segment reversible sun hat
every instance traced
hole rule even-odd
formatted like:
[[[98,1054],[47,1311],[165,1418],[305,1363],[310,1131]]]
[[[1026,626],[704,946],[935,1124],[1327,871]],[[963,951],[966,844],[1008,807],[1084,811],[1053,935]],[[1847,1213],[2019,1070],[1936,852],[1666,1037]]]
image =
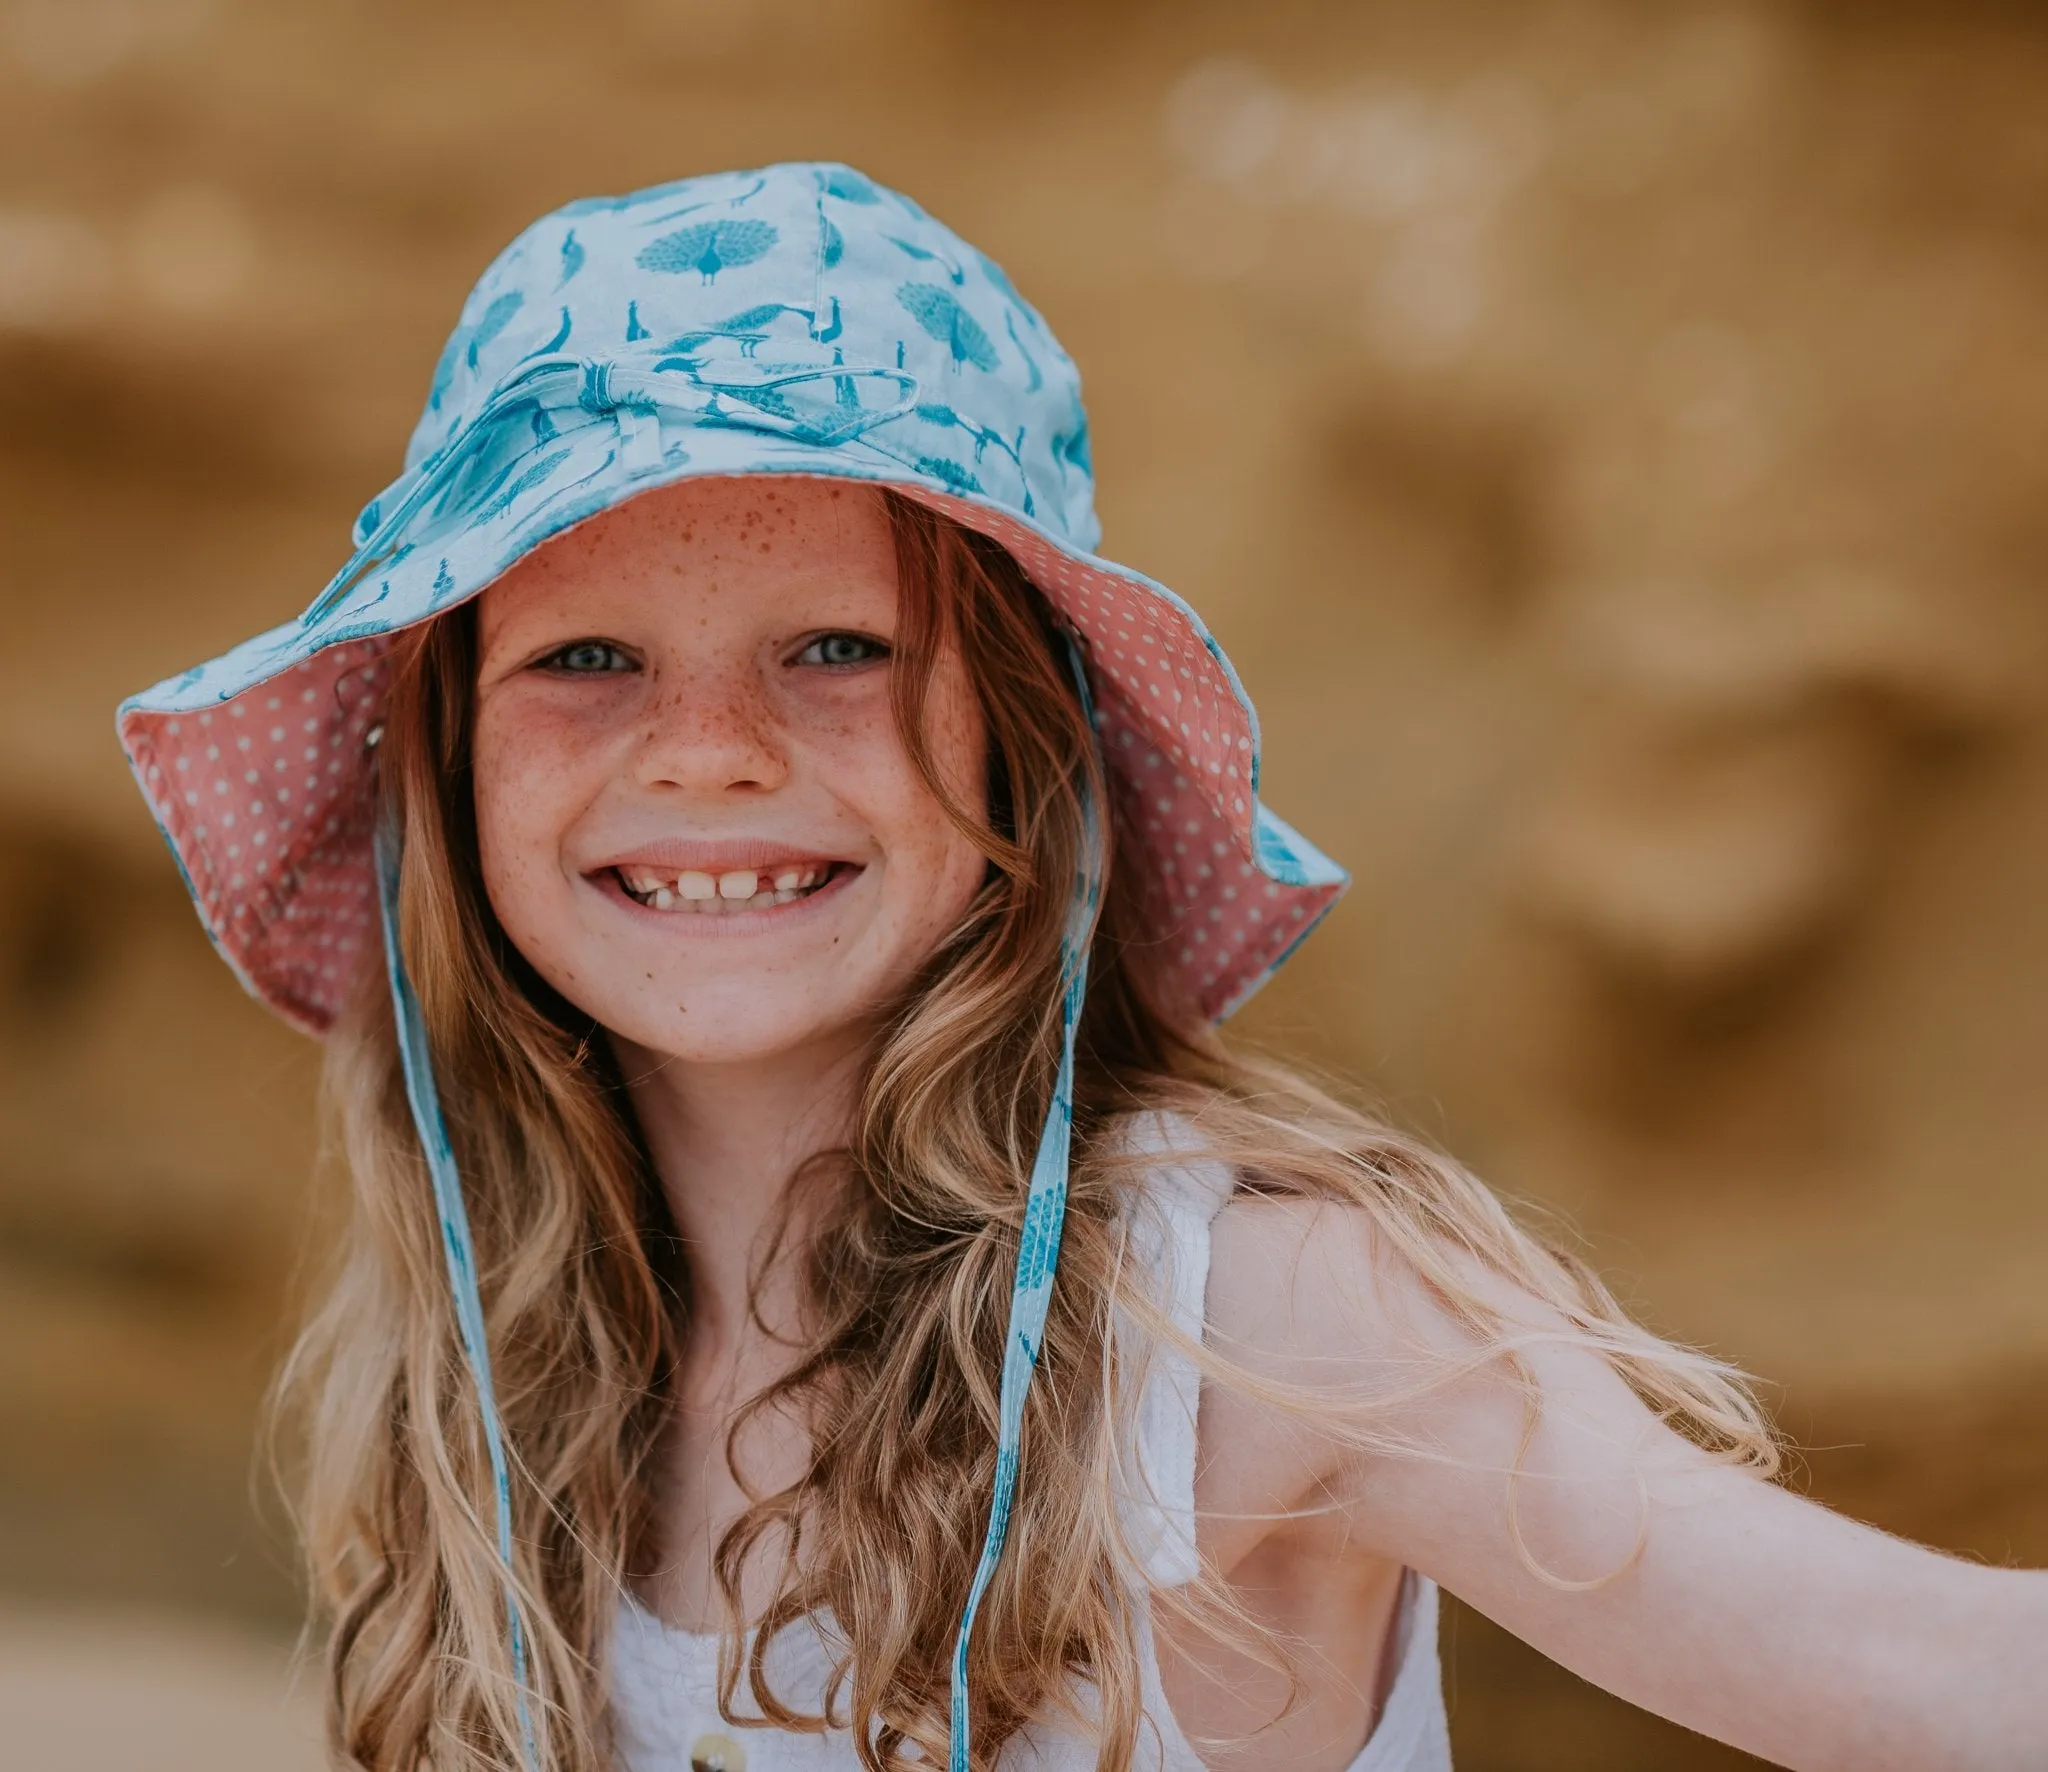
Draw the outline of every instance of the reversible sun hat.
[[[546,539],[637,493],[702,475],[813,475],[890,487],[1004,545],[1055,609],[1122,816],[1140,840],[1149,906],[1187,997],[1213,1019],[1229,1014],[1267,978],[1342,892],[1346,875],[1258,801],[1258,722],[1234,669],[1188,604],[1142,573],[1099,557],[1088,428],[1076,366],[999,267],[908,199],[841,164],[798,163],[703,177],[562,207],[520,233],[478,281],[439,360],[400,475],[361,510],[351,557],[300,616],[121,704],[118,735],[214,945],[249,990],[293,1025],[317,1036],[332,1023],[360,966],[381,949],[394,1000],[408,1092],[440,1207],[444,1252],[496,1482],[499,1552],[512,1562],[510,1493],[463,1192],[438,1106],[430,1053],[396,933],[397,838],[378,823],[373,767],[394,636],[474,596]],[[1100,883],[1104,814],[1091,807],[1089,849],[1066,921],[1063,1054],[1028,1193],[1002,1376],[997,1473],[982,1561],[963,1616],[953,1675],[951,1763],[967,1772],[966,1642],[1006,1537],[1022,1414],[1057,1260],[1066,1185],[1074,1046]],[[507,1589],[515,1664],[524,1665],[522,1630]]]

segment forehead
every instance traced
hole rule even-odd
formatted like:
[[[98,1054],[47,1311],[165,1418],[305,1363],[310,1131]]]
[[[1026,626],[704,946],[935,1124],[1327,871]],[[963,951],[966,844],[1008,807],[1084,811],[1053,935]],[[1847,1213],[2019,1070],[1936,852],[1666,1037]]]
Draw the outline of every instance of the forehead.
[[[607,509],[534,550],[502,575],[483,595],[483,618],[487,627],[511,609],[570,595],[611,598],[639,593],[719,590],[731,595],[771,596],[800,589],[893,595],[896,588],[895,538],[880,490],[817,478],[748,475],[704,477],[657,488]]]

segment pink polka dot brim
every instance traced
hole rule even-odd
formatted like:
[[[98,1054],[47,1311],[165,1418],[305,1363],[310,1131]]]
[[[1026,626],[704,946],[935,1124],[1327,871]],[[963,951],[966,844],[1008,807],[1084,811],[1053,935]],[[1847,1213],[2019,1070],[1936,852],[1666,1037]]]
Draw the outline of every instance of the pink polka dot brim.
[[[174,679],[124,703],[118,727],[132,767],[218,950],[250,991],[296,1027],[323,1033],[378,939],[372,844],[371,770],[393,630],[324,646],[224,695],[211,686],[201,699]],[[1140,836],[1167,948],[1192,998],[1212,1019],[1226,1016],[1257,989],[1344,890],[1346,874],[1257,801],[1258,735],[1254,712],[1223,652],[1184,602],[1141,574],[1061,547],[1016,516],[900,481],[896,489],[1000,541],[1085,640],[1104,758],[1124,815]]]

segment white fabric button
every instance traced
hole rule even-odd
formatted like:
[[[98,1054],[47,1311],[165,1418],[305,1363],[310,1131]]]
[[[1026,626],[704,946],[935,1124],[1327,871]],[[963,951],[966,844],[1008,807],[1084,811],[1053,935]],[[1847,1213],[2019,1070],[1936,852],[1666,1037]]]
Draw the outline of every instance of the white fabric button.
[[[746,1758],[744,1751],[729,1735],[716,1731],[703,1733],[691,1744],[690,1757],[692,1772],[745,1772]]]

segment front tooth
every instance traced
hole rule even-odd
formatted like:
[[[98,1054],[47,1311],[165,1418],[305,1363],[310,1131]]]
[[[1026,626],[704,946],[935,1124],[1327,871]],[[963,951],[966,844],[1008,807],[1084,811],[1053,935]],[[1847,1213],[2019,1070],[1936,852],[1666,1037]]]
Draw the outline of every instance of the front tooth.
[[[781,871],[774,878],[773,885],[776,892],[785,892],[797,889],[802,882],[802,870],[793,868]]]
[[[727,900],[744,900],[753,897],[757,891],[758,877],[754,870],[735,870],[720,875],[717,881],[717,890],[720,897]]]
[[[710,899],[718,895],[718,884],[709,873],[697,871],[685,871],[679,874],[676,885],[677,894],[683,899],[697,901]]]

